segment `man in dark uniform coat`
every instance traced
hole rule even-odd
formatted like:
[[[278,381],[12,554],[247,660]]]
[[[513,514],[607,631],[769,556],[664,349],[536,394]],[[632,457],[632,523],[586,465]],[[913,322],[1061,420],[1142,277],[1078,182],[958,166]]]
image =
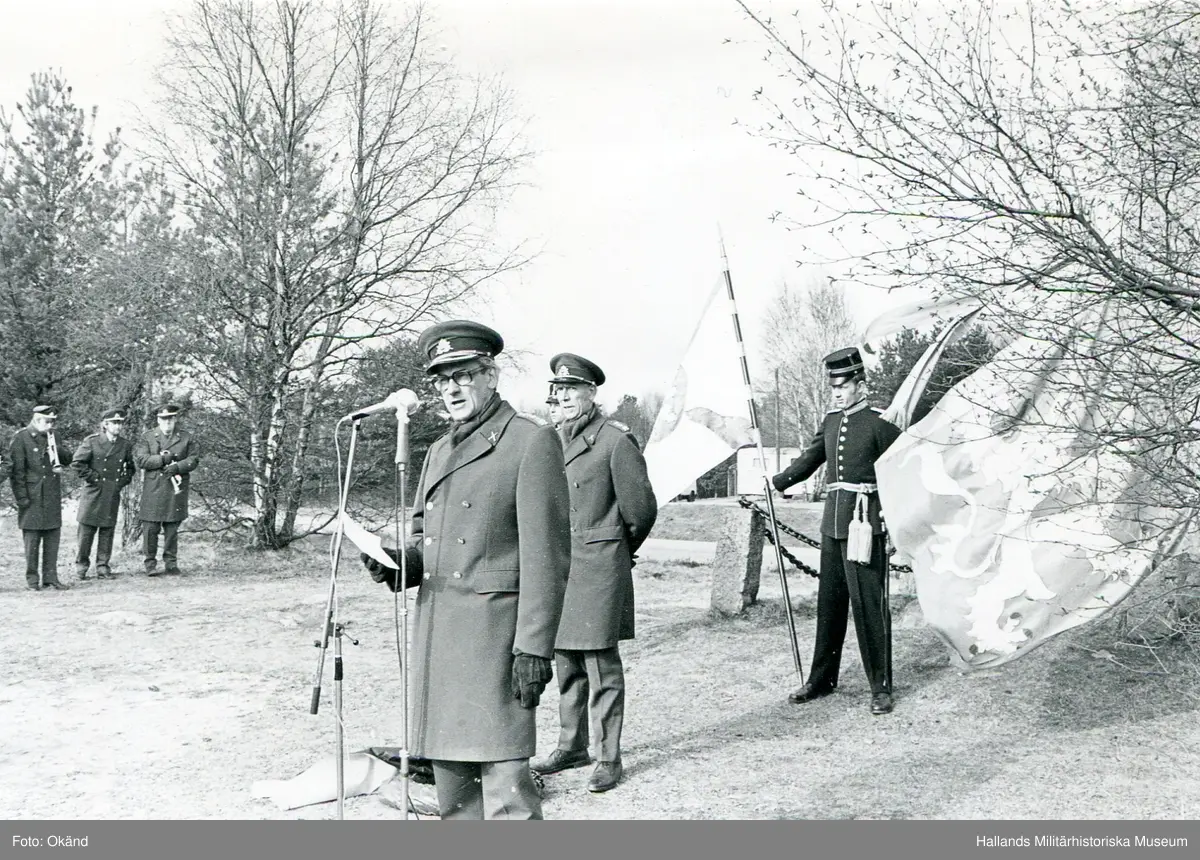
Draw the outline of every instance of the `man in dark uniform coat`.
[[[145,431],[135,446],[133,456],[136,467],[144,471],[139,517],[142,523],[144,567],[149,576],[158,576],[157,560],[160,531],[164,537],[162,554],[166,574],[179,574],[178,559],[178,533],[180,525],[188,516],[190,475],[198,466],[200,455],[199,445],[192,435],[176,428],[180,407],[169,403],[157,412],[157,429]]]
[[[597,764],[589,780],[588,789],[598,793],[616,787],[623,774],[620,745],[626,687],[618,642],[634,638],[634,589],[631,560],[657,520],[657,505],[642,454],[625,424],[605,418],[595,404],[596,390],[606,379],[601,367],[580,356],[563,352],[552,359],[553,384],[564,416],[559,428],[570,489],[572,554],[571,569],[554,651],[560,688],[560,734],[557,747],[547,758],[532,765],[538,773],[548,774],[589,764],[589,720],[597,749]]]
[[[452,421],[451,431],[434,442],[426,456],[414,502],[411,540],[406,550],[406,585],[419,585],[410,657],[413,755],[431,761],[442,819],[542,819],[542,804],[528,761],[536,750],[535,708],[553,672],[552,656],[570,564],[569,500],[561,445],[552,427],[537,417],[517,413],[497,392],[498,371],[493,358],[504,348],[501,336],[487,327],[470,321],[448,321],[423,332],[417,345],[428,358],[427,372]],[[362,557],[373,579],[397,588],[398,572]]]
[[[14,434],[10,448],[10,482],[18,510],[18,526],[22,530],[25,550],[27,587],[33,590],[49,589],[66,590],[70,587],[58,580],[57,563],[61,530],[61,471],[71,460],[59,449],[54,432],[57,410],[47,405],[38,405],[33,411],[30,425]],[[39,551],[41,558],[41,575],[39,580]]]
[[[101,579],[113,577],[110,563],[116,526],[120,509],[121,491],[132,481],[135,471],[131,443],[122,436],[126,415],[120,410],[114,409],[102,415],[100,432],[87,436],[75,451],[71,466],[84,482],[77,515],[78,527],[78,550],[76,560],[76,571],[80,581],[88,578],[93,541],[99,536],[96,553],[96,578]]]
[[[876,484],[875,462],[901,434],[898,428],[880,417],[880,410],[866,406],[867,387],[862,357],[856,348],[846,348],[825,357],[835,407],[825,417],[823,425],[804,452],[772,480],[779,492],[811,476],[824,463],[827,469],[827,495],[823,515],[817,626],[812,669],[807,683],[788,697],[796,705],[830,694],[837,687],[842,649],[846,632],[848,606],[853,611],[860,652],[872,692],[871,713],[878,715],[892,712],[891,617],[888,603],[886,537]],[[864,564],[848,559],[848,534],[860,496],[864,498],[872,533],[870,561]]]

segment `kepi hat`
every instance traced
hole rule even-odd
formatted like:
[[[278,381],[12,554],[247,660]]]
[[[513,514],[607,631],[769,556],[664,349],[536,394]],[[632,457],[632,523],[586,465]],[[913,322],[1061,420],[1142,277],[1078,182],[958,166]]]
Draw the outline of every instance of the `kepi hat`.
[[[853,376],[864,372],[864,363],[859,350],[855,347],[847,347],[831,353],[824,358],[830,380]]]

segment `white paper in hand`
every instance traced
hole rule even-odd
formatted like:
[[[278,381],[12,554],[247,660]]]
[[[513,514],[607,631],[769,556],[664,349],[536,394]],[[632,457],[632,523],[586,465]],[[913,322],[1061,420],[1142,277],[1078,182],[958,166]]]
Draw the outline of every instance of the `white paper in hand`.
[[[350,539],[361,552],[365,553],[386,567],[398,570],[398,565],[385,551],[379,538],[367,531],[343,511],[340,516],[346,538]]]

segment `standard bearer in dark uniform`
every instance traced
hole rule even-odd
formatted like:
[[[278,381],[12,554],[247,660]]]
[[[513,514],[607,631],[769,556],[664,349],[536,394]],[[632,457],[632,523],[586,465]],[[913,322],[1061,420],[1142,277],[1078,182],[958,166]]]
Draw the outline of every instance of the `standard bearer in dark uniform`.
[[[887,579],[886,534],[876,485],[875,462],[901,434],[899,429],[866,404],[867,384],[860,351],[852,347],[836,351],[825,358],[835,405],[804,452],[771,481],[779,492],[809,477],[823,464],[827,466],[827,495],[823,514],[817,626],[812,667],[808,683],[788,696],[791,703],[803,703],[830,694],[836,689],[849,609],[853,612],[860,651],[872,693],[871,712],[878,715],[892,712],[891,625]],[[858,547],[853,539],[861,533],[865,538]]]

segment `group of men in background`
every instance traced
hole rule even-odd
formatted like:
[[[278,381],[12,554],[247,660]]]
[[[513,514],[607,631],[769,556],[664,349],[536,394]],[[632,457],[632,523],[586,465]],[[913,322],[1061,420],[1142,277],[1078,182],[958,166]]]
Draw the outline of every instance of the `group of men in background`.
[[[121,493],[139,469],[144,472],[138,515],[142,529],[142,550],[145,573],[157,577],[159,536],[163,533],[163,573],[178,574],[178,529],[188,514],[190,475],[199,465],[200,451],[192,435],[176,428],[180,407],[170,403],[157,411],[157,427],[142,434],[134,445],[123,434],[127,418],[125,411],[116,408],[101,415],[99,431],[86,437],[69,457],[55,435],[57,411],[49,404],[34,407],[29,425],[14,434],[4,464],[18,511],[18,524],[23,536],[27,588],[34,591],[70,589],[58,576],[58,559],[62,522],[62,472],[70,466],[82,482],[77,516],[78,542],[75,565],[78,580],[87,581],[92,570],[92,552],[95,545],[95,579],[115,578],[112,562],[114,537],[121,505]]]

